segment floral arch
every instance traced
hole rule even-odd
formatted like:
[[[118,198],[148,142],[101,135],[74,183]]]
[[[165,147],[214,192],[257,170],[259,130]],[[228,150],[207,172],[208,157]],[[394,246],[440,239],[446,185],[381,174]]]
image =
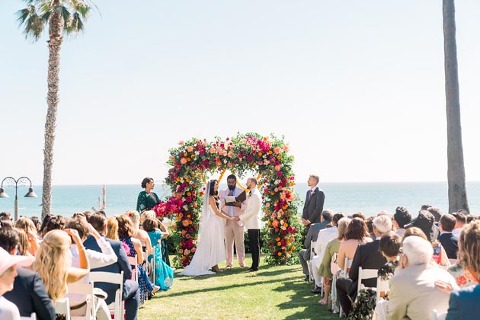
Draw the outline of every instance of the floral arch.
[[[156,208],[157,215],[169,215],[172,220],[177,222],[172,227],[174,242],[177,248],[176,265],[185,266],[189,264],[196,249],[196,241],[199,225],[199,216],[202,206],[206,178],[211,175],[220,182],[227,170],[237,175],[239,182],[246,171],[253,171],[258,173],[258,187],[263,197],[262,203],[263,207],[265,227],[263,231],[264,249],[268,246],[267,262],[271,264],[286,264],[295,260],[296,255],[291,255],[299,249],[300,236],[297,232],[297,207],[294,201],[295,197],[293,192],[294,178],[292,170],[293,156],[288,153],[289,149],[283,140],[273,136],[265,137],[255,133],[247,133],[224,139],[217,137],[211,142],[194,138],[186,142],[180,141],[178,147],[169,150],[170,156],[167,163],[172,166],[169,170],[166,183],[171,189],[173,196],[167,201]],[[240,188],[244,187],[239,183]]]

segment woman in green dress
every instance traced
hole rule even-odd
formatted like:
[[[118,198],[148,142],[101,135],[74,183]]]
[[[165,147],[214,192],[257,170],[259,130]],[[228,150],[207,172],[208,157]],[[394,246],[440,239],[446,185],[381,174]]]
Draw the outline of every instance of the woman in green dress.
[[[153,178],[147,177],[142,180],[141,187],[146,190],[140,192],[138,196],[137,203],[137,212],[141,213],[146,210],[150,210],[156,205],[160,202],[159,197],[152,191],[155,185]]]
[[[156,205],[161,202],[157,194],[152,191],[155,185],[154,179],[150,177],[145,177],[140,186],[146,190],[140,192],[138,196],[137,203],[137,210],[140,214],[145,211],[150,210]],[[166,239],[162,238],[161,241],[162,253],[162,257],[165,263],[170,267],[169,253]]]

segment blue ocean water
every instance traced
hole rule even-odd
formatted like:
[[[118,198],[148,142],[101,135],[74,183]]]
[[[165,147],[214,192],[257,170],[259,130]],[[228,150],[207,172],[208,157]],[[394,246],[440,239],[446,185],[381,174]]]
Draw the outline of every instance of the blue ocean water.
[[[330,208],[337,212],[352,213],[360,211],[369,216],[374,215],[381,210],[387,210],[393,212],[398,205],[406,208],[415,216],[421,205],[426,204],[436,206],[444,212],[448,212],[447,184],[440,182],[411,183],[322,183],[318,186],[326,193],[325,208]],[[102,195],[102,185],[90,185],[62,186],[53,186],[52,193],[52,208],[54,213],[69,216],[76,212],[99,208]],[[108,215],[120,214],[135,207],[138,193],[142,190],[138,185],[106,185],[106,200],[107,204],[106,211]],[[35,192],[40,196],[36,198],[26,198],[22,196],[27,193],[28,189],[20,186],[18,190],[19,198],[19,216],[41,216],[41,187],[35,186]],[[471,182],[466,184],[470,210],[474,215],[480,215],[480,182]],[[14,212],[14,189],[10,187],[5,187],[5,191],[9,194],[11,198],[0,198],[0,211]],[[308,186],[304,183],[299,183],[294,188],[303,203]],[[162,199],[170,194],[168,187],[157,184],[154,190]],[[226,187],[220,185],[221,189]]]

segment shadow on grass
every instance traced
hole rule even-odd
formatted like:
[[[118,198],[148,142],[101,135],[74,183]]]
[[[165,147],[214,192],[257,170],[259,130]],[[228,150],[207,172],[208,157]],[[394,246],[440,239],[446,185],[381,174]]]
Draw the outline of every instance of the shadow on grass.
[[[278,308],[282,310],[289,310],[298,309],[299,311],[292,313],[284,318],[285,320],[314,319],[335,319],[339,319],[338,315],[332,314],[325,305],[321,305],[317,302],[322,298],[318,295],[311,293],[312,284],[306,282],[302,279],[292,279],[292,280],[283,282],[282,286],[273,290],[284,292],[295,292],[289,297],[290,301],[279,304]]]
[[[276,280],[260,281],[253,283],[250,282],[241,284],[235,284],[223,286],[218,286],[210,288],[204,288],[196,290],[191,290],[169,294],[168,295],[169,297],[173,297],[187,295],[191,295],[197,293],[218,292],[218,291],[227,290],[234,288],[249,287],[256,285],[260,285],[265,284],[278,282],[278,280],[274,279]],[[205,279],[208,277],[206,276],[202,276],[201,279]]]

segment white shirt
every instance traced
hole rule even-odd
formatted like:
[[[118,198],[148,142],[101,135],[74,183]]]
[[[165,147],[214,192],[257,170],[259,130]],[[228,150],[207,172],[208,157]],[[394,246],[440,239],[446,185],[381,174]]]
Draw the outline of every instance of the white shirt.
[[[89,262],[90,269],[103,267],[117,262],[117,256],[113,250],[110,244],[102,237],[98,238],[100,239],[95,239],[97,243],[101,250],[101,252],[89,249],[85,249],[85,253]],[[78,268],[80,265],[79,257],[79,253],[77,249],[76,244],[72,244],[71,248],[72,256],[72,266]],[[84,296],[80,295],[72,294],[68,294],[68,298],[70,299],[70,305],[76,305],[84,301]],[[78,280],[83,282],[88,283],[89,279],[88,274],[80,280]]]
[[[111,264],[117,262],[117,256],[113,250],[110,244],[102,237],[96,240],[96,241],[101,250],[101,252],[89,249],[86,249],[85,252],[90,265],[90,269],[98,268],[106,266]],[[77,248],[74,243],[71,248],[72,254],[72,266],[79,267],[80,264],[79,259],[79,254]]]
[[[18,307],[13,303],[6,299],[2,296],[0,296],[0,320],[20,320],[20,315]]]

